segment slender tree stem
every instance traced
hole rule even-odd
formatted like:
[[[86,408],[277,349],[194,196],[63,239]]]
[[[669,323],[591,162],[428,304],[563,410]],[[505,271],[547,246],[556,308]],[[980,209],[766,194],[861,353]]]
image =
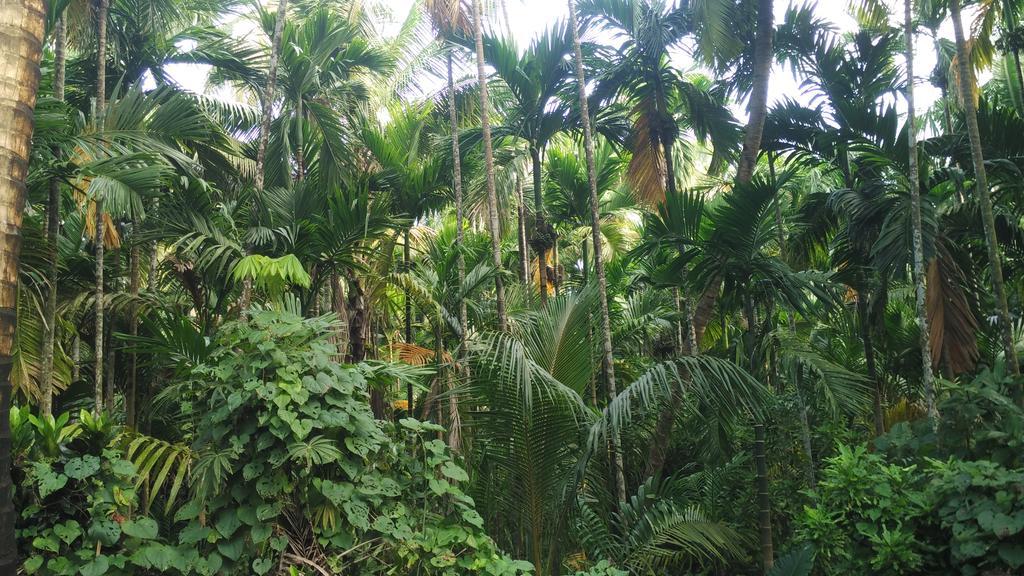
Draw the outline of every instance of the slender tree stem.
[[[998,240],[996,233],[994,212],[989,188],[973,90],[974,76],[971,67],[971,52],[966,43],[963,30],[960,6],[960,0],[950,0],[950,9],[953,23],[957,52],[958,84],[970,141],[972,160],[975,173],[975,181],[987,246],[991,278],[999,324],[999,331],[1008,371],[1013,374],[1019,374],[1019,369],[1012,330],[1012,322],[1009,310]]]
[[[926,300],[926,279],[924,255],[920,184],[918,161],[914,82],[914,47],[912,5],[912,0],[904,0],[904,21],[905,55],[907,71],[906,95],[908,106],[907,128],[908,138],[908,183],[910,190],[912,215],[913,257],[913,277],[915,288],[917,321],[920,334],[922,373],[927,413],[935,426],[938,416],[935,401],[931,346]]]
[[[44,313],[44,327],[40,382],[40,411],[43,416],[52,416],[53,388],[53,369],[57,328],[56,324],[59,260],[58,246],[60,230],[61,187],[59,179],[55,177],[50,179],[47,207],[46,233],[47,241],[48,283],[47,298]],[[66,65],[66,19],[62,13],[57,20],[54,32],[54,68],[53,91],[55,99],[63,102]],[[61,149],[55,146],[53,152],[55,160],[60,161]]]
[[[588,176],[592,242],[594,246],[594,264],[597,283],[601,315],[602,365],[610,400],[617,395],[613,349],[611,335],[607,282],[602,248],[600,222],[600,207],[598,193],[593,137],[591,128],[586,90],[586,86],[575,6],[574,0],[568,0],[573,38],[575,67],[577,79]],[[613,474],[617,499],[623,503],[626,499],[626,485],[624,475],[624,469],[619,436],[616,431],[611,436],[611,443]]]
[[[464,243],[464,207],[458,113],[453,72],[453,56],[454,44],[449,46],[446,56],[448,93],[449,117],[452,141],[453,173],[453,186],[456,208],[456,240],[458,277],[460,294],[465,282],[466,273],[465,268]],[[459,300],[459,318],[460,328],[458,357],[461,360],[466,352],[466,341],[468,330],[468,316],[466,300],[460,295]]]
[[[499,331],[503,332],[507,330],[507,322],[505,306],[504,280],[502,275],[501,240],[501,231],[498,210],[494,168],[493,145],[490,126],[488,86],[486,81],[483,37],[481,0],[472,0],[474,32],[478,83],[480,88],[480,117],[485,159],[488,213],[488,220],[491,236],[492,256],[495,272],[496,305]]]

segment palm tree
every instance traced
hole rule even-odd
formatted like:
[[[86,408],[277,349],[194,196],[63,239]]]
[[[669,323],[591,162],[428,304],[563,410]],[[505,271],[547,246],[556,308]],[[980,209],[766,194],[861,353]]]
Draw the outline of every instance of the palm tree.
[[[508,106],[503,109],[504,125],[494,129],[499,136],[513,136],[525,141],[531,159],[534,193],[534,231],[531,244],[538,257],[538,270],[541,303],[547,302],[548,290],[547,255],[556,246],[553,228],[547,222],[543,200],[542,152],[553,136],[566,128],[570,112],[569,107],[557,97],[566,85],[568,77],[564,62],[572,48],[571,37],[565,24],[556,24],[533,42],[521,54],[513,41],[490,36],[483,39],[485,60],[495,69],[495,74],[509,90]]]
[[[931,346],[927,314],[926,281],[924,254],[918,157],[914,89],[914,30],[912,8],[913,0],[904,0],[904,35],[907,73],[906,86],[906,96],[908,108],[907,129],[909,154],[908,169],[908,182],[910,189],[912,207],[913,263],[913,278],[915,289],[917,320],[920,332],[922,369],[922,377],[928,414],[934,421],[938,416],[935,404]]]
[[[403,231],[403,271],[410,271],[412,264],[410,231],[417,220],[432,210],[437,210],[446,198],[449,186],[441,156],[432,154],[429,149],[431,133],[428,123],[433,108],[428,104],[417,105],[407,104],[391,111],[391,120],[385,127],[371,128],[363,131],[363,141],[381,167],[381,171],[378,177],[390,195],[393,215],[408,218]],[[412,325],[412,308],[413,300],[407,288],[405,294],[405,344],[414,344]],[[407,389],[408,410],[413,410],[413,390],[410,382]]]
[[[55,177],[50,180],[47,207],[47,221],[46,225],[49,272],[48,276],[49,286],[44,313],[44,329],[40,384],[41,388],[40,403],[40,411],[43,416],[49,416],[52,412],[54,351],[56,336],[57,304],[58,244],[60,229],[61,188],[59,180]],[[54,33],[54,64],[53,93],[56,100],[63,101],[66,69],[66,19],[63,12],[57,16]]]
[[[468,37],[470,16],[466,13],[462,2],[458,0],[426,0],[425,7],[438,34],[447,41],[446,59],[447,103],[449,110],[449,126],[452,142],[452,186],[456,211],[456,243],[455,248],[458,253],[459,284],[465,283],[465,258],[461,252],[463,247],[465,211],[463,193],[461,152],[459,132],[459,123],[455,85],[453,73],[453,56],[456,46],[452,39],[457,36]],[[466,303],[462,301],[459,306],[460,332],[460,358],[465,352],[465,339],[468,332],[468,316]]]
[[[11,352],[15,336],[21,227],[25,197],[25,178],[27,174],[33,127],[33,111],[39,79],[46,10],[43,2],[36,0],[24,0],[17,2],[8,2],[0,6],[0,36],[9,39],[0,46],[0,85],[8,88],[0,93],[0,120],[7,142],[0,150],[0,160],[5,176],[0,182],[0,257],[4,263],[3,276],[0,280],[0,573],[13,574],[18,570],[19,561],[15,530],[17,512],[12,501],[13,489],[11,481],[12,447],[9,416],[12,392],[10,380]]]
[[[602,366],[610,398],[617,395],[608,298],[607,281],[602,254],[602,238],[600,226],[600,207],[598,197],[598,185],[594,154],[594,145],[586,92],[586,83],[574,0],[568,0],[569,14],[569,25],[572,31],[573,50],[579,95],[580,114],[583,132],[587,171],[592,238],[594,250],[594,265],[597,282],[601,319]],[[613,471],[616,488],[616,495],[619,501],[625,501],[625,482],[619,436],[612,434]]]
[[[492,256],[495,269],[496,306],[497,310],[499,330],[504,332],[507,327],[506,307],[501,252],[501,235],[495,179],[495,171],[490,120],[490,107],[485,69],[485,58],[483,37],[481,0],[472,0],[477,79],[480,92],[480,117],[484,151],[487,195],[488,224],[492,238]]]
[[[602,102],[610,102],[621,95],[628,102],[633,119],[630,148],[632,153],[629,175],[640,199],[654,206],[668,193],[677,190],[674,146],[681,131],[689,127],[702,139],[709,137],[723,156],[735,143],[736,135],[727,110],[697,84],[690,82],[671,66],[669,50],[693,31],[689,25],[691,13],[689,5],[670,5],[659,0],[586,0],[580,4],[582,14],[622,41],[608,67],[597,77],[598,85],[592,98]],[[716,30],[722,21],[707,21],[707,28]]]
[[[270,128],[276,91],[277,73],[279,62],[282,36],[287,13],[287,0],[278,0],[278,4],[271,41],[267,78],[261,98],[261,112],[254,179],[254,186],[258,195],[264,188],[266,155],[270,134]],[[251,297],[252,282],[247,279],[244,283],[239,303],[241,313],[244,314]]]
[[[770,80],[771,67],[774,60],[773,45],[774,26],[773,22],[774,0],[758,0],[756,38],[754,42],[752,89],[748,108],[749,116],[744,138],[743,147],[737,171],[737,182],[743,185],[750,182],[761,148],[761,140],[768,109],[768,87]]]
[[[957,80],[960,98],[964,111],[971,148],[971,154],[975,177],[975,186],[978,197],[988,254],[991,279],[1005,361],[1011,373],[1018,374],[1019,370],[1013,336],[1012,321],[1009,310],[994,216],[978,122],[977,104],[974,95],[974,78],[971,66],[972,56],[964,35],[960,6],[960,0],[950,0],[949,5],[952,18],[957,52]]]
[[[94,412],[98,415],[103,409],[104,391],[103,387],[104,355],[104,320],[105,314],[104,269],[105,257],[104,248],[106,227],[103,208],[105,199],[99,195],[93,197],[94,222],[95,278],[95,298],[94,302],[95,314],[94,377]],[[100,0],[96,15],[97,61],[97,83],[94,121],[98,125],[103,122],[106,103],[106,68],[107,30],[109,10],[109,0]]]

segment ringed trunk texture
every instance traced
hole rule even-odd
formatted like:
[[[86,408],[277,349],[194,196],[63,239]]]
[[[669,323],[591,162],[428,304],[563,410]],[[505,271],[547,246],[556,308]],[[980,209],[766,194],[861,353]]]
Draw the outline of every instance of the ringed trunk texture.
[[[488,218],[491,238],[492,258],[496,273],[495,277],[496,303],[499,331],[506,332],[507,326],[501,252],[501,231],[498,210],[493,153],[493,147],[489,115],[489,98],[486,80],[483,46],[482,15],[481,0],[472,0],[473,18],[477,72],[477,79],[479,84],[481,109],[480,114],[484,151],[487,192]]]
[[[959,91],[964,108],[971,148],[972,161],[975,172],[976,190],[979,201],[988,252],[990,270],[999,323],[1001,341],[1004,349],[1005,361],[1011,373],[1020,374],[1013,338],[1011,318],[1008,306],[1000,253],[996,232],[992,201],[988,184],[980,133],[977,117],[977,109],[973,94],[973,75],[970,65],[970,50],[965,42],[959,0],[949,0],[956,41]]]
[[[763,420],[764,416],[754,416],[759,420],[754,423],[754,439],[753,454],[755,466],[755,479],[757,498],[759,539],[762,565],[765,572],[769,571],[773,566],[774,560],[774,551],[771,518],[771,508],[767,462],[766,439],[766,426]],[[752,296],[748,293],[745,298],[744,313],[747,323],[746,344],[748,348],[750,374],[758,373],[756,361],[757,333],[757,320]]]
[[[411,295],[407,287],[404,291],[404,305],[405,341],[409,344],[413,344],[412,316],[412,306]],[[408,228],[404,231],[403,262],[404,271],[408,274],[411,270],[411,261],[410,232]],[[409,414],[413,414],[413,387],[411,381],[407,383],[407,409]]]
[[[94,306],[95,310],[94,359],[94,411],[97,415],[103,411],[104,391],[103,383],[104,369],[104,318],[105,314],[104,267],[105,254],[104,239],[103,199],[96,199],[94,203],[95,217],[95,232],[94,236],[95,252],[95,299]]]
[[[935,401],[930,334],[927,315],[926,284],[927,275],[925,269],[918,161],[914,84],[914,50],[912,0],[904,0],[904,29],[907,76],[906,96],[908,104],[907,130],[908,134],[908,182],[910,190],[912,213],[913,263],[913,278],[915,289],[916,304],[915,308],[920,335],[922,374],[927,412],[934,425],[937,425],[938,414]]]
[[[16,514],[11,497],[13,490],[10,473],[12,447],[9,422],[9,413],[12,390],[10,379],[12,364],[11,355],[16,326],[17,294],[22,219],[26,193],[25,180],[27,176],[34,120],[33,115],[40,73],[39,68],[44,33],[45,7],[42,0],[7,0],[0,3],[0,574],[15,574],[19,563],[14,529]]]
[[[774,4],[773,0],[758,0],[757,25],[754,54],[752,88],[749,106],[749,116],[744,138],[744,142],[737,173],[737,181],[742,184],[750,183],[760,151],[764,125],[767,115],[768,88],[773,57],[773,45],[774,23],[773,16]]]
[[[586,85],[574,0],[568,0],[573,38],[575,67],[578,82],[589,189],[589,199],[591,215],[591,234],[594,247],[594,264],[599,296],[601,318],[602,366],[610,399],[614,398],[617,392],[608,300],[607,282],[603,259],[601,237],[599,204],[593,140],[586,94]],[[620,439],[617,433],[612,433],[611,440],[613,474],[617,499],[621,502],[626,501],[626,489]],[[534,178],[539,181],[539,173]]]
[[[95,411],[98,415],[103,409],[103,352],[104,320],[105,310],[103,278],[104,252],[104,240],[103,199],[98,197],[94,199],[95,209],[95,255],[96,261],[95,284],[95,328],[94,389]],[[106,52],[107,22],[109,10],[109,0],[100,0],[97,12],[97,70],[96,123],[101,125],[104,117],[106,99]]]
[[[538,270],[540,301],[542,305],[546,303],[548,298],[547,289],[547,249],[543,239],[546,234],[546,221],[543,208],[542,189],[541,161],[539,148],[535,146],[530,149],[532,164],[532,174],[534,189],[534,203],[535,233],[538,241],[536,247],[538,262]]]

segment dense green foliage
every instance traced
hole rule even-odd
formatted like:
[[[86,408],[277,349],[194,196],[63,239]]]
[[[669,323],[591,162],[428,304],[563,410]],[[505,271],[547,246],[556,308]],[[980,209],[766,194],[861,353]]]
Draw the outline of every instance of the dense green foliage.
[[[1024,380],[1019,373],[1024,303],[1024,78],[1020,0],[787,3],[783,0],[581,0],[566,5],[574,15],[524,39],[500,9],[507,0],[419,0],[404,14],[388,1],[106,0],[50,3],[17,268],[0,265],[17,287],[17,324],[10,345],[12,487],[17,540],[0,541],[0,567],[15,552],[25,574],[238,574],[652,576],[664,574],[796,576],[952,574],[1002,576],[1024,572]],[[0,345],[13,316],[0,309]]]

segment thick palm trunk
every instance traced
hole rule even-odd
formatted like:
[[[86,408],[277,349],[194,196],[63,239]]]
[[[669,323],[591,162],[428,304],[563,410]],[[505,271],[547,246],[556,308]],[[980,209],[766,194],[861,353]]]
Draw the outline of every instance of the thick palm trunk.
[[[926,304],[926,278],[924,257],[920,186],[919,182],[914,83],[914,54],[912,8],[912,0],[904,0],[904,28],[907,76],[906,96],[908,104],[907,126],[909,155],[908,162],[908,182],[910,189],[912,212],[913,260],[913,277],[915,288],[917,321],[920,334],[922,373],[927,411],[930,418],[935,422],[938,415],[935,404],[934,383],[931,356],[931,346]]]
[[[277,75],[284,24],[287,14],[287,0],[279,0],[278,3],[273,34],[271,41],[271,50],[269,58],[267,83],[261,96],[261,118],[254,179],[254,185],[257,193],[263,193],[265,182],[265,164],[276,89]],[[240,312],[244,315],[251,301],[252,279],[245,279],[239,301]],[[250,245],[246,247],[247,253],[253,249]]]
[[[773,0],[758,0],[757,29],[754,50],[752,89],[749,106],[749,116],[737,173],[737,181],[743,185],[751,180],[760,150],[764,126],[767,115],[768,88],[773,57],[773,36],[774,32],[773,13]]]
[[[738,165],[736,181],[740,184],[750,183],[760,150],[764,125],[767,114],[767,97],[773,53],[773,0],[759,0],[758,6],[757,29],[754,54],[754,76],[749,108],[749,116],[745,130],[743,150]],[[720,292],[722,284],[722,278],[713,278],[695,307],[693,323],[698,342],[700,341]]]
[[[464,240],[464,213],[459,128],[455,87],[453,76],[453,62],[452,51],[455,47],[451,46],[446,55],[448,91],[449,116],[452,139],[453,173],[453,185],[456,208],[456,247],[458,251],[457,259],[458,277],[460,292],[465,281],[465,260],[463,252]],[[468,330],[468,319],[467,304],[461,296],[459,302],[459,317],[460,329],[458,357],[461,359],[466,350],[466,341]]]
[[[1013,339],[1011,318],[1008,306],[1000,253],[996,233],[993,207],[988,183],[973,91],[973,75],[970,63],[970,51],[966,44],[963,29],[959,0],[949,0],[956,41],[959,91],[964,108],[971,148],[972,161],[975,173],[976,190],[980,206],[988,253],[991,278],[999,323],[1000,336],[1004,350],[1006,366],[1012,374],[1019,374],[1019,368]]]
[[[600,213],[594,152],[594,146],[586,94],[586,84],[574,0],[568,0],[573,37],[575,68],[577,79],[588,176],[590,209],[591,213],[591,234],[594,247],[594,264],[599,296],[601,317],[602,365],[610,398],[614,398],[617,392],[607,289],[607,282],[601,244]],[[613,433],[611,439],[612,462],[617,500],[624,502],[626,498],[626,490],[619,434]]]
[[[27,176],[34,120],[33,113],[39,79],[39,69],[44,31],[45,8],[42,0],[8,0],[0,3],[0,123],[0,574],[15,574],[19,563],[14,529],[17,512],[11,499],[13,491],[10,472],[12,447],[10,431],[9,413],[12,390],[10,379],[12,364],[11,354],[16,328],[17,293],[22,219],[26,193],[25,180]]]
[[[535,222],[534,235],[534,247],[538,260],[538,269],[540,301],[543,306],[547,301],[547,251],[548,247],[547,243],[549,238],[543,206],[542,191],[542,183],[540,149],[533,145],[530,149],[532,168],[532,172],[534,191],[534,218]]]
[[[504,287],[500,241],[501,231],[498,210],[492,140],[489,113],[489,100],[486,80],[483,47],[482,12],[480,0],[472,0],[477,75],[480,91],[480,115],[485,161],[488,213],[488,221],[490,230],[493,265],[496,271],[495,280],[498,330],[504,332],[507,328]]]
[[[46,230],[47,242],[48,280],[49,286],[44,312],[44,326],[41,368],[40,412],[44,416],[52,416],[54,351],[56,336],[57,284],[59,264],[58,259],[58,247],[60,223],[61,188],[58,178],[52,178],[49,184]],[[55,27],[53,92],[56,99],[63,102],[66,64],[66,21],[63,13],[57,20]],[[59,148],[55,147],[53,151],[55,158],[59,161],[61,156]]]

